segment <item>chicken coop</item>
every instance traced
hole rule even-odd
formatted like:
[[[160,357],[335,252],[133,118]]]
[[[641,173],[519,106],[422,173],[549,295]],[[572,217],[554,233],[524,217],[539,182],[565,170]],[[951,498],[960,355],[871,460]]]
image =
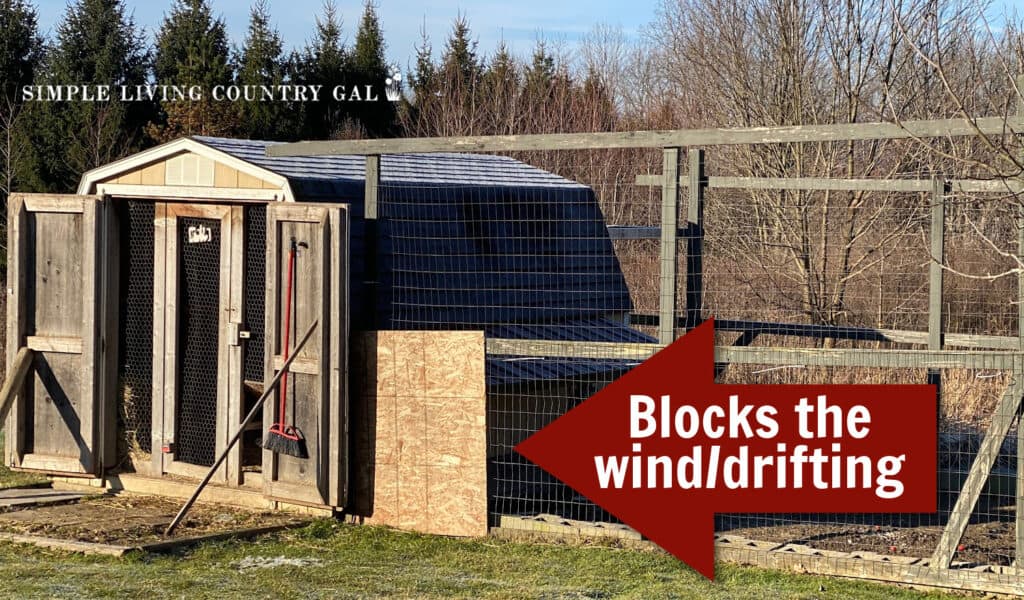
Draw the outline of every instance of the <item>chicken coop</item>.
[[[385,155],[367,163],[362,156],[269,157],[266,142],[191,136],[168,143],[85,173],[76,195],[13,195],[10,204],[8,356],[18,395],[7,421],[6,462],[12,468],[173,495],[205,474],[285,359],[287,343],[316,321],[318,330],[290,367],[285,419],[305,433],[308,460],[263,450],[258,441],[279,416],[275,396],[229,454],[207,494],[229,501],[305,505],[431,532],[479,534],[487,532],[488,486],[493,494],[497,438],[534,427],[535,409],[488,411],[488,394],[514,395],[526,382],[573,388],[585,399],[595,374],[613,374],[627,367],[622,361],[526,361],[484,357],[484,337],[644,343],[654,339],[625,324],[632,302],[592,189],[507,157],[448,153]],[[292,266],[295,284],[285,285]]]
[[[876,172],[867,164],[859,177],[736,169],[734,148],[811,152],[836,145],[881,144],[887,157],[912,156],[922,141],[993,136],[1015,143],[1024,123],[1019,117],[724,129],[274,143],[201,137],[179,139],[84,174],[77,195],[12,194],[9,204],[7,379],[0,393],[0,414],[8,406],[5,457],[8,466],[125,490],[188,497],[268,385],[273,395],[203,493],[208,500],[267,507],[298,506],[416,531],[453,535],[608,535],[642,543],[638,533],[516,453],[515,446],[714,314],[716,378],[729,384],[932,383],[937,387],[935,414],[907,416],[938,420],[936,513],[723,514],[715,517],[719,559],[838,575],[1003,593],[1024,594],[1019,568],[1024,552],[1024,436],[1020,435],[1024,336],[1024,275],[1012,258],[1024,255],[1019,178],[981,179],[972,172]],[[299,428],[308,443],[308,459],[270,452],[259,444],[264,431],[282,424]],[[316,331],[303,350],[287,357],[300,331]],[[287,386],[272,385],[291,360]]]

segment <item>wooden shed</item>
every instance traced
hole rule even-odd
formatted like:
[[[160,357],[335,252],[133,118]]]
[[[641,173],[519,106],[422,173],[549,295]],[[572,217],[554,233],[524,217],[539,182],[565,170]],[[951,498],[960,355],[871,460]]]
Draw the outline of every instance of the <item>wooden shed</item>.
[[[256,444],[275,416],[265,409],[262,423],[244,436],[213,480],[217,486],[281,502],[371,514],[383,487],[364,476],[392,459],[380,452],[381,440],[439,433],[379,429],[382,379],[378,349],[365,350],[369,337],[354,345],[373,357],[350,357],[354,332],[391,330],[387,344],[402,344],[400,331],[479,331],[478,362],[436,363],[450,370],[480,363],[468,386],[438,390],[425,375],[418,395],[446,415],[464,411],[466,389],[479,389],[471,415],[473,457],[457,461],[486,472],[485,388],[547,378],[563,381],[577,375],[623,368],[598,361],[571,365],[552,360],[539,364],[488,356],[484,373],[483,336],[645,342],[653,340],[622,323],[631,301],[592,189],[506,157],[451,154],[382,156],[379,166],[380,208],[372,223],[364,218],[365,159],[353,156],[267,157],[266,142],[192,136],[162,145],[85,173],[76,195],[12,195],[9,208],[8,372],[27,371],[7,422],[6,463],[14,468],[109,481],[125,474],[168,483],[202,477],[248,409],[283,362],[285,287],[290,240],[302,241],[296,261],[292,336],[318,320],[318,331],[292,366],[289,386],[294,420],[309,441],[309,460],[262,451]],[[428,449],[410,465],[427,468]],[[412,405],[395,392],[395,410]],[[371,488],[353,499],[360,481]],[[442,339],[421,337],[416,343],[430,345]],[[430,427],[460,427],[442,419]],[[453,447],[436,464],[449,464]],[[349,383],[363,396],[350,399]],[[458,497],[449,490],[435,490],[439,496]]]

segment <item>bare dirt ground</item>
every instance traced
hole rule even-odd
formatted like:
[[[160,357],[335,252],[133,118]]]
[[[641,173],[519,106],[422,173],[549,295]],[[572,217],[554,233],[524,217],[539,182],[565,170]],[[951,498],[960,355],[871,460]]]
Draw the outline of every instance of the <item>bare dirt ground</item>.
[[[816,549],[846,552],[871,552],[887,555],[929,558],[935,550],[943,529],[941,525],[923,522],[919,524],[849,524],[815,523],[782,524],[753,527],[718,528],[723,533],[764,541],[805,545]],[[969,524],[954,560],[980,565],[1009,565],[1014,558],[1014,523],[1010,520],[993,520]]]
[[[0,531],[19,534],[123,546],[135,546],[186,538],[268,526],[299,524],[309,520],[280,512],[252,512],[237,508],[208,504],[196,504],[171,538],[164,538],[163,531],[181,507],[181,501],[147,496],[118,495],[86,499],[79,503],[17,510],[0,513]]]

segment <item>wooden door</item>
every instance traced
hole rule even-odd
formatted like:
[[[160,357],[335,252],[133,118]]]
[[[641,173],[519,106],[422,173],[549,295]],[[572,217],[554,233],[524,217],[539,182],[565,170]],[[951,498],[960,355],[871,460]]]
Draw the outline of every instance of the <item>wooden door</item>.
[[[242,362],[238,326],[242,321],[243,265],[242,208],[237,206],[160,203],[155,209],[153,388],[153,459],[155,472],[201,478],[225,447],[241,418],[242,398]],[[237,483],[241,476],[239,465],[240,448],[236,447],[226,463],[215,475],[214,481]]]
[[[310,458],[301,459],[264,450],[263,473],[266,493],[272,497],[293,502],[342,507],[347,494],[348,452],[347,422],[348,274],[348,207],[344,205],[280,203],[267,205],[267,284],[265,336],[265,381],[269,382],[284,361],[283,347],[289,252],[293,238],[298,246],[293,281],[290,347],[294,348],[295,342],[316,319],[319,323],[318,329],[293,363],[289,372],[285,422],[297,426],[306,440]],[[268,401],[263,413],[265,430],[278,419],[280,393],[280,389]]]
[[[74,475],[101,475],[105,460],[114,460],[105,441],[112,441],[113,400],[116,358],[116,311],[103,311],[103,307],[116,307],[117,279],[112,268],[116,236],[109,202],[98,196],[14,194],[9,197],[7,348],[8,373],[19,348],[26,347],[33,351],[31,367],[11,409],[6,428],[6,463],[15,468]]]

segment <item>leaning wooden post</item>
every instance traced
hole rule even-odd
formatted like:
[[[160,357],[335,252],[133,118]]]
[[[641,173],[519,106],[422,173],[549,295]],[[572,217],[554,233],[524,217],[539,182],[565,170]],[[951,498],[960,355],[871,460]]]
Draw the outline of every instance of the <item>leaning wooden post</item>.
[[[20,347],[12,363],[11,369],[0,391],[0,428],[4,423],[16,397],[22,388],[33,361],[33,351],[26,347]]]
[[[318,327],[319,321],[315,319],[296,345],[292,353],[267,385],[262,394],[256,401],[216,460],[165,530],[164,535],[169,537],[182,521],[213,476],[223,463],[231,450],[241,437],[249,424],[261,411],[266,400],[278,386],[284,374],[290,371],[292,364],[299,355],[304,346]]]
[[[662,344],[671,344],[675,338],[676,310],[676,294],[678,267],[678,233],[680,148],[663,148],[662,187],[662,197],[660,259],[658,340]]]
[[[380,170],[381,156],[372,154],[365,157],[364,215],[365,223],[365,238],[364,279],[365,291],[362,322],[370,329],[377,329],[382,325],[377,322],[376,308],[379,281],[378,266],[378,226],[379,208]]]
[[[688,150],[689,156],[689,193],[687,209],[687,260],[686,283],[686,328],[689,330],[699,325],[703,319],[702,311],[703,305],[703,249],[704,233],[703,226],[705,189],[707,185],[707,179],[705,173],[705,150],[692,148]]]

